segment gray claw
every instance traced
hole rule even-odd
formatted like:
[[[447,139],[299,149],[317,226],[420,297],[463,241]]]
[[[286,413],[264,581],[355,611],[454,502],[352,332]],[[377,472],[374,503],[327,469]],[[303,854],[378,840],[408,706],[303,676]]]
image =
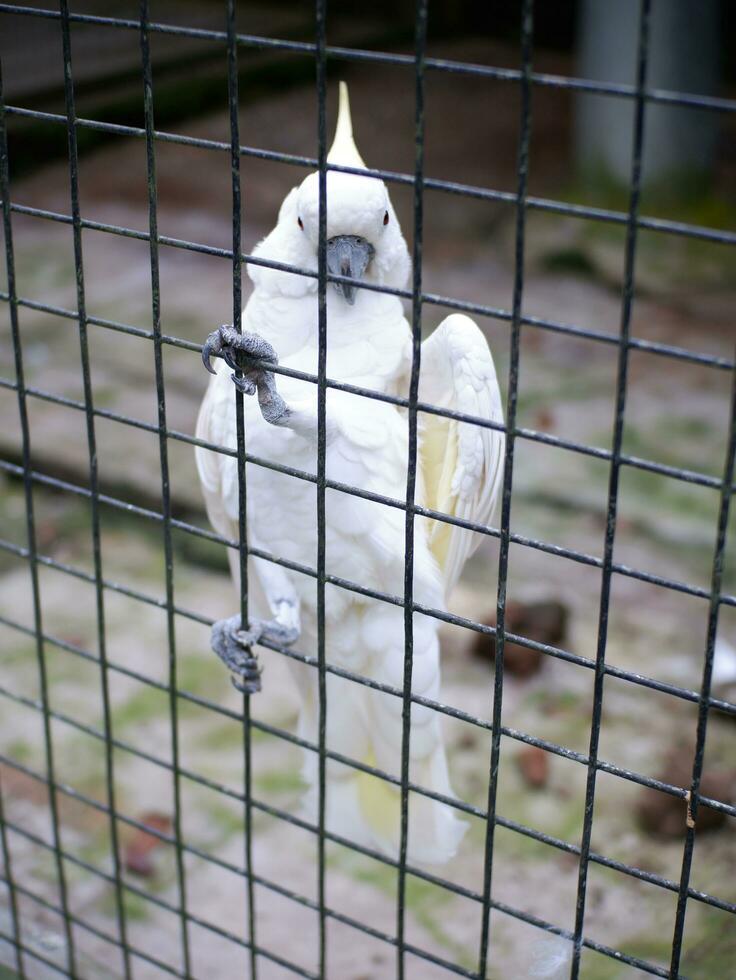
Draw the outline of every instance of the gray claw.
[[[204,365],[208,372],[214,375],[216,372],[211,364],[211,355],[221,353],[222,348],[221,333],[222,327],[210,333],[206,339],[202,351],[202,360]]]
[[[273,374],[266,365],[278,365],[278,357],[272,345],[259,335],[251,332],[238,332],[233,325],[224,324],[208,335],[202,349],[203,364],[210,373],[216,373],[211,363],[211,356],[220,355],[233,371],[232,379],[237,388],[244,394],[251,396],[258,392],[263,414],[267,421],[274,421],[284,415],[286,407],[276,390]],[[243,375],[238,378],[238,372]]]
[[[261,669],[252,647],[264,637],[277,645],[286,646],[293,644],[299,638],[299,629],[285,626],[274,620],[251,619],[249,629],[244,631],[241,627],[241,617],[237,615],[227,619],[218,621],[212,626],[211,645],[213,650],[232,673],[232,683],[241,692],[251,694],[261,690]]]
[[[288,407],[277,390],[274,375],[268,365],[278,365],[278,357],[272,345],[258,334],[250,332],[239,332],[231,325],[224,324],[207,336],[202,352],[203,363],[210,373],[215,374],[210,359],[213,354],[221,356],[233,371],[232,381],[241,392],[247,395],[258,395],[259,405],[264,419],[271,424],[284,424],[289,416]],[[237,372],[243,374],[239,378]]]
[[[261,371],[266,370],[259,365],[253,366],[241,363],[245,360],[250,359],[277,365],[278,358],[272,345],[259,335],[251,332],[240,332],[229,324],[224,324],[208,335],[202,349],[202,360],[209,373],[215,373],[211,363],[211,355],[221,355],[233,370],[252,371]]]
[[[237,615],[225,620],[218,621],[212,626],[211,641],[212,649],[235,676],[233,682],[237,688],[245,693],[255,693],[261,689],[260,670],[257,659],[252,648],[262,636],[263,630],[259,621],[252,621],[249,630],[241,630],[241,617]],[[242,680],[242,685],[237,680]]]
[[[231,379],[238,390],[244,394],[250,396],[254,395],[257,390],[257,383],[249,376],[238,377],[235,373],[232,373]]]
[[[260,676],[263,670],[258,669],[256,678],[252,678],[241,683],[235,675],[231,675],[231,682],[234,688],[240,692],[248,695],[259,692],[261,688]]]

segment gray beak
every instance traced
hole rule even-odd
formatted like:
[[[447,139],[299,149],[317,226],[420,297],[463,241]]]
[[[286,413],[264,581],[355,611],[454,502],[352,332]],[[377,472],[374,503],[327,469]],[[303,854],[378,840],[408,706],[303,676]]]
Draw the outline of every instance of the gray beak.
[[[374,254],[374,248],[367,240],[359,236],[347,235],[339,235],[328,240],[326,244],[326,261],[329,274],[344,276],[355,279],[361,278]],[[338,293],[342,295],[349,305],[354,305],[357,287],[349,283],[337,282],[333,284]]]

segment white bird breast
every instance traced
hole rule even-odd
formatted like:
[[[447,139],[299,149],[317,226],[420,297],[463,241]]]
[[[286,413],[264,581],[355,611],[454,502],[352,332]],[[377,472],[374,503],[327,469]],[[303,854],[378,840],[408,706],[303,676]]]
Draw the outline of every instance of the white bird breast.
[[[408,427],[406,411],[384,402],[328,388],[325,396],[329,422],[325,475],[331,480],[401,501],[405,500],[408,456]],[[397,299],[361,291],[354,307],[348,307],[339,296],[328,296],[328,377],[381,392],[405,395],[410,353],[410,330]],[[399,594],[403,593],[405,518],[402,510],[329,488],[326,492],[326,571],[370,588]],[[250,463],[246,471],[249,528],[257,544],[276,555],[315,568],[317,561],[317,489],[314,483]],[[280,365],[316,374],[317,362],[316,298],[312,296],[269,303],[268,331],[264,331],[257,313],[260,301],[255,294],[246,311],[244,327],[262,333],[280,353]],[[248,453],[316,476],[317,468],[316,440],[264,422],[255,398],[245,399]],[[418,521],[415,548],[417,601],[441,606],[437,568],[427,546],[422,523]],[[317,385],[278,374],[277,385],[287,404],[317,414]],[[307,615],[317,607],[315,579],[294,572],[290,575]],[[328,619],[338,620],[351,602],[360,601],[356,594],[332,588],[327,610]],[[235,446],[234,410],[230,412],[228,442]],[[231,496],[237,493],[237,481],[233,473]],[[217,381],[230,385],[228,371]],[[228,457],[225,464],[235,470],[235,461]]]

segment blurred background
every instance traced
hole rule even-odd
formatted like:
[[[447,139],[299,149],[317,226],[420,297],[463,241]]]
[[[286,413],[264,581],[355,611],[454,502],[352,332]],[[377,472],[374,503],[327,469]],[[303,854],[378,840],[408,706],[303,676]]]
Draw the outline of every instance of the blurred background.
[[[631,349],[623,451],[720,480],[727,446],[736,289],[735,246],[643,229],[639,231],[632,336],[707,356],[705,362]],[[246,937],[243,837],[241,701],[209,649],[207,626],[177,616],[178,686],[231,712],[178,699],[180,765],[208,781],[180,779],[189,911],[227,933],[189,923],[194,976],[241,976],[246,951],[226,935]],[[627,210],[633,101],[534,85],[528,194],[540,199]],[[40,567],[45,646],[57,781],[103,803],[107,800],[104,742],[57,716],[103,730],[99,666],[73,650],[99,655],[94,586],[52,568]],[[615,337],[620,325],[625,230],[622,225],[528,209],[523,314]],[[736,231],[736,113],[648,104],[641,214],[719,230]],[[50,903],[60,899],[52,854],[28,834],[50,842],[49,795],[25,770],[46,771],[38,669],[33,635],[1,625],[0,749],[8,761],[0,766],[14,877]],[[426,76],[426,176],[514,194],[521,100],[516,82],[428,69]],[[518,425],[602,449],[611,448],[617,357],[615,344],[526,325],[521,334]],[[619,497],[615,562],[708,590],[719,502],[718,489],[624,466]],[[76,310],[72,227],[19,210],[12,217],[26,383],[57,396],[84,399],[75,319],[34,309],[34,302]],[[429,189],[425,193],[424,290],[509,311],[512,305],[515,208]],[[520,438],[516,443],[511,531],[601,558],[610,468],[605,460]],[[608,663],[685,689],[700,687],[709,601],[615,574],[609,620]],[[112,732],[117,740],[170,761],[172,744],[168,694],[115,669],[119,665],[166,685],[170,666],[165,611],[108,589],[105,604]],[[682,787],[690,784],[697,708],[687,700],[607,677],[599,754],[605,761]],[[595,567],[514,544],[509,564],[510,629],[595,658],[601,575]],[[316,72],[312,56],[244,44],[239,50],[240,136],[246,147],[317,156]],[[633,84],[639,3],[560,0],[536,9],[534,71]],[[660,0],[654,4],[649,84],[660,89],[735,98],[734,7],[716,0]],[[151,35],[156,129],[230,143],[225,44],[153,31]],[[506,726],[587,754],[590,735],[593,671],[512,646],[507,655],[503,713]],[[679,881],[685,822],[680,800],[601,772],[598,778],[592,847],[600,854]],[[328,62],[328,128],[334,125],[338,79],[349,82],[356,139],[367,166],[413,172],[413,67],[332,59]],[[218,248],[232,247],[229,153],[157,141],[159,234]],[[577,846],[581,838],[586,768],[577,762],[503,736],[499,780],[498,814]],[[585,936],[661,966],[668,965],[677,894],[593,863],[589,875]],[[144,126],[138,31],[75,23],[71,32],[78,117],[137,127]],[[82,218],[148,233],[145,141],[78,127]],[[180,923],[155,900],[177,901],[175,848],[120,820],[130,943],[180,969]],[[493,897],[569,930],[574,925],[577,856],[497,827]],[[161,245],[162,331],[199,344],[214,326],[232,320],[232,266],[227,258]],[[149,243],[89,228],[83,234],[87,310],[90,316],[151,330]],[[64,115],[64,88],[59,21],[0,10],[0,48],[6,104]],[[428,55],[472,64],[519,68],[519,4],[431,1]],[[12,203],[69,215],[70,190],[65,121],[8,115]],[[149,340],[89,325],[94,406],[156,424],[153,348]],[[406,940],[465,969],[476,969],[481,906],[410,876]],[[158,438],[154,433],[97,417],[100,487],[116,498],[161,512]],[[161,526],[117,508],[102,506],[102,557],[105,579],[161,600],[166,590]],[[393,935],[396,877],[392,868],[334,845],[328,848],[327,903]],[[85,413],[29,397],[32,453],[35,469],[86,488],[89,468]],[[315,837],[258,808],[253,814],[255,872],[311,899],[316,897]],[[176,606],[213,619],[234,611],[223,547],[174,530]],[[369,5],[329,5],[329,45],[412,54],[414,3],[378,0]],[[38,550],[79,570],[93,572],[90,508],[86,498],[34,486]],[[492,714],[493,650],[470,631],[445,628],[443,700],[488,722]],[[174,814],[172,773],[118,747],[113,752],[117,810],[168,835]],[[736,934],[730,914],[690,900],[681,971],[698,980],[735,977]],[[309,970],[317,965],[316,915],[260,884],[256,887],[257,941]],[[271,230],[284,195],[305,176],[298,166],[242,157],[244,252]],[[516,919],[493,913],[490,977],[556,976],[554,941]],[[732,818],[702,809],[691,878],[693,888],[736,902],[736,827]],[[253,733],[254,797],[287,813],[300,812],[299,751],[284,740],[258,729]],[[446,720],[456,793],[472,806],[486,806],[491,737],[479,726]],[[393,976],[393,948],[332,921],[328,929],[330,976],[356,980]],[[168,426],[191,435],[207,379],[196,352],[164,346]],[[64,793],[57,796],[66,853],[110,872],[110,831],[106,815]],[[727,803],[736,799],[735,716],[710,712],[703,792]],[[313,42],[311,3],[240,3],[239,32]],[[485,539],[452,600],[453,612],[490,623],[495,615],[497,545]],[[72,860],[65,861],[73,913],[104,932],[116,933],[112,886]],[[251,701],[255,719],[293,732],[297,697],[281,658],[264,653],[264,691]],[[4,547],[0,552],[0,615],[33,630],[33,607],[27,561]],[[191,445],[169,439],[174,515],[206,528]],[[25,941],[55,963],[65,962],[60,916],[21,895]],[[224,30],[223,3],[205,0],[152,0],[152,21]],[[721,607],[714,696],[736,702],[736,608]],[[482,891],[484,824],[473,817],[458,858],[440,872],[464,887]],[[80,974],[91,979],[122,976],[120,950],[77,925]],[[0,538],[25,547],[23,482],[5,470],[0,473]],[[0,459],[22,462],[16,393],[0,387]],[[581,974],[588,980],[640,977],[646,974],[586,949]],[[481,318],[506,393],[510,327],[502,318]],[[137,19],[134,0],[74,0],[73,11]],[[7,303],[1,304],[0,374],[15,379]],[[411,240],[411,188],[390,187],[407,240]],[[723,589],[736,592],[736,545],[730,533]],[[409,977],[447,976],[446,971],[409,956]],[[11,930],[6,890],[0,883],[0,932]],[[134,959],[135,978],[166,975],[150,963]],[[427,304],[423,324],[428,332],[447,314]],[[28,960],[29,976],[52,976],[51,969]],[[13,964],[12,948],[0,939],[0,963]],[[263,977],[290,975],[262,959]]]

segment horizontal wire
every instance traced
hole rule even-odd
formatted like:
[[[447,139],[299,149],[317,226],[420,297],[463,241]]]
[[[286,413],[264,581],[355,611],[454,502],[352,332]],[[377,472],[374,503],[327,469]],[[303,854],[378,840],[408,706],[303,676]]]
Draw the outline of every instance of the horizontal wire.
[[[599,569],[602,565],[602,560],[592,555],[512,532],[509,538],[514,543]],[[417,515],[495,538],[499,538],[500,530],[494,527],[414,504],[408,507]],[[330,489],[396,509],[407,510],[407,502],[402,500],[332,480],[326,480],[326,486]],[[316,483],[316,474],[250,454],[245,453],[246,462],[311,483]],[[236,450],[175,430],[166,428],[165,434],[169,437],[187,444],[236,458]],[[94,415],[151,433],[158,433],[162,431],[158,425],[105,409],[93,409]],[[23,386],[26,394],[44,401],[76,410],[87,411],[83,402],[29,386]],[[687,471],[680,471],[679,477],[690,482],[703,483],[712,479],[700,474],[692,474]],[[9,379],[0,377],[0,389],[17,390],[17,384]],[[614,566],[615,570],[623,569],[627,566]],[[635,575],[640,573],[632,569]]]
[[[697,692],[661,681],[611,665],[606,665],[606,673],[628,682],[691,702],[700,701]],[[592,670],[595,661],[521,635],[504,631],[505,638],[528,649]],[[427,615],[483,634],[496,636],[497,628],[437,610],[426,610]],[[166,609],[165,602],[105,579],[105,587],[135,599]],[[474,724],[482,724],[473,716],[417,695],[413,698],[417,702]],[[47,566],[93,583],[94,578],[87,573],[43,555],[38,561]],[[231,547],[236,545],[224,539],[220,542],[219,536],[174,519],[172,525],[203,537]],[[305,574],[314,575],[309,569],[281,559],[259,550],[252,550],[255,556]],[[130,513],[157,520],[156,513],[117,500],[116,506]],[[709,706],[731,715],[736,714],[736,703],[710,697]],[[368,679],[330,664],[327,669],[338,675],[366,684],[372,683]],[[27,549],[0,539],[0,548],[25,558],[29,557]],[[211,626],[212,621],[204,617],[200,617],[183,608],[175,607],[176,613]],[[365,590],[335,578],[333,583],[365,595]],[[370,596],[397,604],[388,594],[367,592]],[[290,657],[299,657],[294,651],[273,645],[273,649]],[[51,485],[61,489],[73,487],[55,479]],[[393,694],[397,690],[385,685],[376,685],[377,689]],[[13,470],[13,465],[0,460],[0,470]],[[417,606],[418,611],[425,612],[424,607]],[[109,503],[115,498],[106,498],[104,502]],[[263,638],[261,645],[270,646]],[[47,483],[53,478],[38,481]],[[304,658],[304,662],[311,662],[309,658]]]
[[[537,747],[566,759],[587,765],[589,760],[586,755],[506,726],[500,726],[501,734],[520,742]],[[602,771],[683,799],[687,798],[687,790],[599,760],[598,766]],[[491,724],[450,706],[413,694],[413,702],[489,731]],[[328,664],[328,672],[395,697],[401,697],[401,690]],[[177,689],[176,694],[187,700],[241,722],[242,716],[196,695]],[[338,761],[382,779],[392,781],[396,778],[379,769],[338,754],[331,751],[330,756]],[[111,661],[111,669],[165,692],[169,690],[167,685]],[[49,634],[44,634],[45,640],[65,651],[95,662],[95,657],[75,645]],[[282,730],[254,721],[256,727],[306,748],[313,749],[312,744]],[[310,666],[316,666],[316,658],[303,655],[271,643],[261,643],[267,648]],[[736,817],[736,806],[700,795],[701,804]],[[435,794],[441,801],[475,816],[484,817],[484,813],[451,797]],[[0,614],[0,624],[32,636],[33,630]],[[433,797],[432,792],[412,782],[411,787],[418,794]],[[149,760],[164,765],[169,764],[149,756]],[[205,617],[196,617],[198,621],[211,624]],[[81,724],[65,717],[72,724]],[[138,754],[143,750],[130,749]],[[190,778],[200,778],[190,773]],[[120,747],[129,748],[122,742]]]
[[[590,860],[608,868],[668,890],[677,891],[678,883],[655,874],[591,851]],[[525,826],[509,819],[497,816],[496,823],[503,828],[517,832],[531,839],[554,847],[567,853],[579,854],[579,846]],[[252,874],[254,882],[314,911],[320,908],[316,902],[258,874]],[[183,842],[183,849],[192,855],[242,877],[247,877],[248,871],[214,854],[209,853],[187,842]],[[117,812],[116,817],[133,828],[149,833],[163,843],[175,846],[176,838],[162,830]],[[707,893],[690,888],[689,897],[726,912],[736,913],[736,904],[725,901]],[[295,742],[303,747],[319,752],[319,748],[289,733],[263,723],[255,723],[254,727],[269,734]],[[482,896],[460,886],[454,888],[453,883],[437,880],[439,884],[459,895],[481,902]],[[228,709],[222,711],[242,723],[242,716]],[[149,680],[140,675],[134,676],[159,688],[166,686]],[[178,697],[186,697],[187,692],[177,690]],[[485,811],[479,811],[479,815],[485,817]]]
[[[629,348],[730,371],[736,362],[726,358],[695,352],[665,344],[630,337],[627,342]],[[617,334],[591,330],[539,317],[522,316],[520,322],[524,325],[620,347],[621,341]],[[437,294],[423,293],[421,297],[423,303],[511,322],[510,310],[455,299]],[[193,252],[232,260],[232,250],[172,237],[159,235],[157,239],[160,244]],[[241,253],[241,260],[245,263],[309,278],[317,278],[317,271],[258,257],[248,253]],[[150,233],[105,222],[82,219],[81,226],[89,230],[107,233],[142,241],[150,241]],[[411,291],[328,273],[327,278],[330,282],[352,284],[364,290],[411,299]],[[9,206],[12,212],[64,224],[72,224],[71,215],[11,202]],[[170,343],[169,338],[161,337],[163,342]],[[328,386],[335,387],[334,383],[328,382]]]
[[[637,91],[633,85],[572,77],[549,73],[532,72],[529,77],[532,83],[540,86],[633,100]],[[643,97],[648,101],[675,106],[728,113],[736,111],[736,100],[709,95],[654,89],[645,89]],[[424,64],[427,69],[449,73],[471,75],[500,81],[517,82],[521,80],[520,70],[489,66],[448,59],[427,57]],[[413,67],[415,63],[413,55],[358,49],[342,46],[326,45],[325,52],[327,58]],[[318,47],[313,43],[245,34],[236,34],[238,45],[269,50],[281,50],[298,54],[315,55]],[[228,36],[222,31],[156,22],[147,23],[148,31],[214,42],[225,42]],[[141,25],[137,20],[76,13],[69,15],[69,21],[94,26],[109,27],[138,31]],[[15,14],[53,19],[59,19],[58,12],[44,8],[37,8],[1,3],[0,13]]]
[[[631,349],[727,371],[733,370],[736,362],[724,357],[700,353],[684,348],[630,337],[626,343]],[[574,325],[533,316],[521,316],[521,324],[581,339],[619,346],[620,342],[615,334],[585,329]],[[488,317],[507,322],[512,318],[510,312],[501,308],[457,300],[434,294],[422,294],[423,303]],[[230,250],[165,236],[157,236],[160,244],[222,258],[233,258]],[[392,404],[403,404],[407,399],[329,379],[325,380],[328,387],[362,395]],[[406,299],[411,297],[407,291],[328,273],[328,280],[334,283],[348,283],[369,291],[378,292]],[[89,229],[148,242],[148,233],[82,218],[82,226]],[[502,426],[498,423],[420,402],[418,410],[452,418],[461,416],[460,420],[492,428]],[[315,274],[299,267],[253,257],[244,253],[240,258],[247,263],[312,278]],[[24,205],[11,204],[10,209],[18,213],[66,224],[71,223],[70,216]],[[139,337],[153,337],[150,332],[103,318],[87,316],[90,323]],[[27,298],[17,298],[17,305],[60,316],[77,318],[77,313]],[[269,369],[275,373],[316,383],[316,376],[269,363]],[[201,352],[202,346],[164,333],[160,342],[179,348]],[[9,295],[0,291],[0,299],[8,301]]]
[[[325,914],[359,931],[392,945],[396,945],[395,938],[332,908],[325,908]],[[407,947],[414,955],[456,974],[476,979],[476,975],[456,964],[415,946]],[[188,920],[246,948],[250,948],[249,942],[220,927],[185,910],[183,915]],[[257,953],[275,962],[291,972],[301,976],[317,980],[317,975],[255,945],[254,949]],[[178,909],[162,898],[123,881],[123,888],[172,913],[180,914]],[[110,883],[114,880],[112,875],[66,851],[61,850],[62,855],[65,859],[91,873],[102,878]],[[39,846],[46,848],[50,846],[43,839],[9,820],[5,823],[10,830],[30,840]]]
[[[280,884],[253,872],[252,877],[254,882],[284,897],[313,910],[318,908],[317,904],[306,897],[294,892]],[[214,854],[209,853],[185,841],[182,844],[183,849],[192,855],[242,877],[249,877],[246,869],[233,864]],[[142,821],[116,811],[114,815],[116,819],[130,827],[148,834],[169,845],[176,846],[176,838]],[[107,812],[106,806],[78,791],[58,785],[58,790],[69,795],[77,801],[101,812]],[[20,767],[18,770],[31,777],[36,777],[27,767]]]
[[[248,941],[225,929],[186,910],[182,912],[179,908],[160,896],[136,886],[126,880],[122,880],[123,889],[173,914],[183,917],[197,925],[245,948],[250,948]],[[257,953],[296,975],[309,978],[309,980],[317,980],[316,975],[265,948],[256,946]],[[111,884],[115,883],[114,876],[83,859],[62,849],[61,854],[64,859]],[[20,826],[11,820],[7,820],[6,825],[12,831],[44,849],[49,848],[49,844],[37,835]],[[111,811],[103,804],[99,804],[94,808],[110,814],[116,819],[125,819],[116,811]],[[64,793],[66,788],[57,783],[54,788]],[[28,775],[35,775],[25,767],[18,767]],[[0,756],[1,760],[12,765],[12,761]]]
[[[572,933],[529,913],[492,898],[491,906],[506,915],[568,940],[572,938]],[[582,946],[655,975],[665,977],[667,972],[649,963],[584,937]],[[482,902],[482,896],[478,893],[407,864],[407,872],[431,884],[445,888],[477,902]],[[328,831],[325,836],[334,842],[372,858],[392,868],[398,867],[397,861]],[[281,819],[313,834],[317,833],[316,826],[277,808],[254,800],[253,807],[276,818]],[[102,812],[107,811],[105,805],[86,797],[78,791],[57,782],[55,789]],[[24,765],[0,754],[0,761],[47,786],[48,780]],[[169,911],[179,912],[161,898],[123,882],[125,888]],[[65,858],[108,881],[112,881],[112,876],[72,855],[62,852]],[[326,909],[327,914],[363,932],[371,928],[332,909]],[[52,847],[47,842],[7,820],[8,827],[22,836],[26,836],[45,849]],[[225,933],[213,924],[187,914],[190,919],[203,927],[219,933]],[[478,974],[469,973],[445,961],[440,961],[440,965],[476,979]],[[432,955],[407,944],[405,949],[424,959]],[[368,933],[395,945],[393,937],[372,930]],[[228,789],[225,794],[242,801],[242,794]],[[131,819],[117,813],[116,818],[130,824]],[[240,938],[224,934],[242,945],[246,945]],[[143,824],[141,828],[160,836]]]
[[[171,975],[183,978],[188,975],[159,959],[127,942],[124,945],[120,939],[95,926],[83,919],[77,914],[70,912],[68,917],[76,925],[95,936],[120,948],[124,948],[132,955],[146,962]],[[16,890],[27,898],[46,909],[59,915],[63,915],[62,909],[24,885],[17,885]],[[9,828],[17,832],[17,826],[8,822]],[[0,871],[0,881],[7,882],[7,878]]]
[[[601,567],[603,561],[595,556],[512,532],[509,539],[514,543],[593,567]],[[409,507],[416,515],[495,538],[499,537],[500,532],[497,528],[415,504]],[[407,510],[406,501],[391,497],[327,478],[326,487],[355,497],[401,510]],[[310,483],[316,483],[316,474],[246,452],[244,456],[245,462]],[[196,437],[180,431],[167,428],[165,432],[166,436],[189,445],[236,458],[237,450]],[[162,432],[158,425],[106,409],[94,408],[93,412],[96,416],[154,434]],[[47,402],[76,410],[87,411],[83,402],[26,385],[23,389],[27,395]],[[714,488],[711,483],[713,479],[702,474],[680,471],[676,478]],[[0,388],[17,391],[17,384],[9,379],[0,377]],[[659,464],[651,464],[652,469]]]
[[[684,482],[717,490],[722,488],[722,480],[718,477],[621,453],[622,464]],[[611,451],[525,427],[515,427],[513,433],[517,437],[605,461],[612,459]],[[486,418],[423,402],[418,402],[419,411],[505,433],[510,431],[506,425]],[[327,387],[406,408],[408,399],[329,379]],[[166,427],[165,434],[172,438],[235,457],[237,451]],[[71,408],[86,410],[84,402],[25,385],[23,390],[32,396]],[[329,481],[328,486],[404,509],[408,506],[405,501],[368,492],[347,484]],[[155,433],[163,431],[158,425],[104,409],[94,409],[94,414]],[[316,483],[316,475],[251,455],[246,461]],[[145,339],[154,339],[151,332],[123,324],[89,317],[89,323]],[[77,315],[74,311],[21,298],[18,305],[76,321]],[[316,376],[279,365],[268,365],[274,373],[316,384]],[[415,512],[435,519],[459,522],[458,518],[415,505]],[[201,345],[163,336],[161,341],[201,354]],[[489,534],[489,526],[470,522],[458,524]],[[17,383],[8,378],[0,378],[0,387],[17,391]],[[7,300],[7,295],[0,291],[0,300]],[[573,551],[572,556],[581,554]]]
[[[17,949],[56,972],[66,977],[70,976],[65,968],[17,939],[0,928],[0,939]]]
[[[691,702],[700,701],[697,692],[661,681],[611,665],[606,665],[606,673],[628,682]],[[506,638],[528,648],[589,669],[594,668],[594,661],[513,633],[505,631]],[[111,590],[162,609],[166,608],[165,601],[104,578],[104,586]],[[38,556],[39,563],[87,582],[95,582],[91,574],[50,557]],[[431,700],[416,696],[416,702],[477,725],[486,725],[473,716]],[[736,715],[736,703],[710,697],[709,706],[727,714]],[[174,606],[176,614],[211,627],[213,621],[207,617],[196,614],[185,608]],[[0,549],[28,559],[27,549],[0,538]],[[331,665],[327,668],[339,675],[361,683],[371,683],[367,679]],[[481,632],[496,636],[497,628],[469,622],[469,627],[476,626]],[[283,649],[274,644],[274,649],[290,657],[299,657],[293,650]],[[387,693],[396,693],[390,686],[377,685]],[[309,662],[309,658],[304,658],[304,662]]]
[[[706,599],[709,594],[703,589],[614,563],[613,570],[620,574],[674,591]],[[495,635],[495,628],[469,619],[415,602],[413,606],[414,611],[446,623],[489,635]],[[506,638],[520,645],[578,665],[590,667],[593,661],[548,644],[538,642],[515,633],[505,633]],[[366,587],[334,575],[328,575],[327,582],[351,592],[398,606],[403,604],[401,597]],[[163,516],[156,511],[133,504],[105,494],[100,494],[100,500],[107,505],[132,515],[159,522],[163,521]],[[191,535],[232,548],[238,548],[238,542],[179,519],[171,519],[172,526]],[[89,489],[31,470],[28,477],[34,482],[86,498],[90,496]],[[309,566],[277,556],[258,548],[250,548],[249,553],[256,557],[312,578],[316,577],[316,571]],[[619,669],[618,676],[677,696],[680,689]],[[22,467],[0,459],[0,470],[19,476],[24,473]],[[720,597],[721,604],[736,607],[736,596],[724,593]],[[731,710],[730,702],[722,702],[719,707],[727,711]],[[693,692],[686,692],[685,699],[690,700]]]
[[[644,230],[707,241],[716,244],[735,244],[736,232],[666,219],[642,216],[637,219],[637,226]],[[526,207],[533,210],[565,216],[626,226],[627,214],[617,211],[527,195],[525,201]],[[422,182],[424,189],[491,202],[513,204],[517,198],[513,193],[435,178],[425,177]],[[313,169],[319,164],[315,158],[241,145],[238,150],[242,156]],[[360,168],[337,164],[327,164],[326,170],[372,177],[394,184],[408,186],[413,185],[415,177],[406,173],[366,167]],[[230,143],[162,131],[155,131],[152,136],[159,141],[218,151],[230,150]],[[76,124],[81,127],[124,137],[145,138],[145,130],[139,127],[78,117]],[[17,106],[6,106],[6,114],[21,118],[28,118],[51,123],[65,123],[65,117],[59,114]],[[444,299],[436,296],[434,301]]]
[[[498,826],[568,853],[579,854],[578,846],[510,819],[498,816],[494,820]],[[176,770],[192,781],[219,791],[218,786],[199,774],[186,768],[178,767],[119,738],[112,738],[114,747],[168,770]],[[600,854],[592,854],[591,860],[601,865],[677,893],[679,886],[676,882]],[[410,781],[407,787],[413,792],[454,808],[467,815],[485,820],[488,816],[485,810],[454,797],[436,792]],[[325,757],[400,787],[402,779],[387,772],[331,750],[326,750]],[[319,745],[265,722],[252,720],[253,727],[262,732],[312,752],[319,753]],[[49,713],[52,718],[100,741],[105,741],[105,733],[62,712],[52,709]],[[690,889],[689,896],[703,903],[727,912],[736,913],[736,904],[695,889]],[[164,693],[169,692],[168,685],[111,662],[110,669],[121,672]],[[42,705],[37,700],[15,693],[0,684],[0,695],[6,699],[36,711],[43,711]],[[97,662],[97,657],[85,651],[64,649],[92,662]],[[176,837],[152,830],[155,836],[168,843],[176,844]],[[239,722],[243,720],[242,714],[226,709],[222,713]],[[268,887],[276,884],[254,874],[253,880]],[[190,693],[177,688],[174,693],[183,699],[189,700]],[[56,638],[44,635],[45,641],[55,644]],[[138,829],[148,830],[144,823],[136,823]],[[204,705],[218,710],[215,705]]]
[[[601,567],[601,559],[586,553],[512,532],[510,537],[512,542],[594,567]],[[457,517],[448,513],[414,504],[410,508],[417,515],[492,537],[498,537],[500,532],[493,526]],[[671,470],[663,475],[713,489],[720,488],[720,481],[704,474],[667,467],[646,460],[630,457],[631,465],[660,473],[665,469]],[[400,510],[408,509],[405,501],[330,479],[325,482],[328,488]],[[245,462],[311,483],[316,483],[316,474],[246,452]],[[235,458],[238,450],[166,427],[165,436],[192,446]],[[102,418],[155,434],[162,432],[159,425],[106,409],[95,408],[92,413]],[[23,388],[27,395],[47,402],[76,410],[87,411],[84,402],[27,385]],[[577,451],[603,458],[607,455],[607,451],[579,445]],[[17,383],[7,378],[0,377],[0,389],[17,390]],[[517,434],[523,437],[536,439],[543,435],[529,430],[517,430]],[[559,441],[552,444],[560,447]],[[539,441],[548,441],[542,437]]]

